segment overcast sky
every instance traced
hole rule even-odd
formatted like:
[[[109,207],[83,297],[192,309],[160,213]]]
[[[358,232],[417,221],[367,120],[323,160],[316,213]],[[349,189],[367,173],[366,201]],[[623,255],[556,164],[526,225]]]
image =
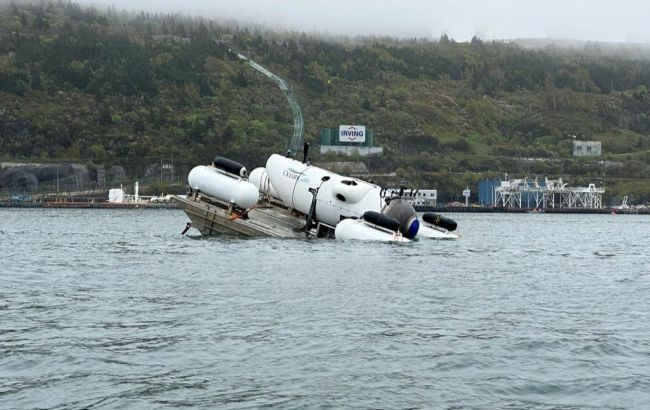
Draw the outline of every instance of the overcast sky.
[[[618,42],[650,42],[650,1],[644,0],[415,0],[176,0],[159,0],[155,2],[144,0],[80,0],[95,5],[114,4],[119,8],[180,13],[220,19],[236,19],[245,22],[261,23],[273,28],[347,35],[372,34],[406,37],[438,38],[443,32],[459,41],[467,41],[475,34],[484,39],[541,38],[588,40]]]

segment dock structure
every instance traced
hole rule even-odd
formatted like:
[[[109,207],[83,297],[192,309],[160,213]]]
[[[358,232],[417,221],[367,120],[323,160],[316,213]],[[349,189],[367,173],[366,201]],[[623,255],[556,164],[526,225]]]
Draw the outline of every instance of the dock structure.
[[[545,178],[544,183],[539,183],[538,180],[516,179],[501,181],[500,185],[494,188],[494,202],[493,206],[513,209],[517,208],[558,209],[603,209],[602,197],[605,191],[603,188],[597,188],[594,183],[586,187],[570,187],[560,179],[554,180]]]

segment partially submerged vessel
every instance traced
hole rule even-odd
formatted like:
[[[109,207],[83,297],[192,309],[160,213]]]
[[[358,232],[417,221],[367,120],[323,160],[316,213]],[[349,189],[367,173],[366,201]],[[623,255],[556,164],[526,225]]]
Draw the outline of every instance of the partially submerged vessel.
[[[249,174],[243,165],[228,159],[217,156],[209,167],[201,165],[193,168],[188,177],[190,191],[186,197],[174,197],[190,219],[183,234],[190,228],[195,228],[204,235],[225,234],[237,234],[254,237],[276,237],[295,238],[308,236],[333,238],[347,240],[365,240],[407,242],[420,238],[455,239],[460,236],[454,232],[458,226],[453,220],[433,213],[424,213],[420,220],[412,205],[398,196],[381,198],[381,187],[359,179],[340,175],[307,163],[306,146],[304,162],[274,154],[270,156],[265,167],[256,168]]]

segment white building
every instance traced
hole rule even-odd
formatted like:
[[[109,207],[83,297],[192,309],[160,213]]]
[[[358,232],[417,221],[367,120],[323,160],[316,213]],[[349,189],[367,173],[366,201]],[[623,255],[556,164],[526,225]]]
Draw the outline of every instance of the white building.
[[[585,141],[573,140],[573,156],[600,156],[602,153],[601,141]]]
[[[402,198],[409,203],[414,206],[430,206],[434,207],[437,206],[437,190],[433,189],[406,189],[402,191]],[[384,193],[384,197],[390,197],[394,195],[400,195],[401,190],[397,188],[391,189],[386,189]]]

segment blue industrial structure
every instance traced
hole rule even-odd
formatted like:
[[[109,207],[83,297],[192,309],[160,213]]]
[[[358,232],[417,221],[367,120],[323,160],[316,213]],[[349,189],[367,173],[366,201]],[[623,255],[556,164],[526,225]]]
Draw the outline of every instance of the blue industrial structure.
[[[494,205],[495,201],[495,188],[500,186],[501,180],[484,180],[479,182],[479,187],[478,196],[479,204],[490,207]]]
[[[496,201],[496,194],[495,189],[501,186],[502,180],[484,180],[479,182],[479,203],[484,206],[490,207],[495,205]],[[545,185],[544,181],[537,183],[532,180],[522,182],[528,186],[528,190],[523,190],[521,193],[521,202],[523,207],[530,208],[535,208],[539,198],[539,192],[535,189],[544,189]]]

